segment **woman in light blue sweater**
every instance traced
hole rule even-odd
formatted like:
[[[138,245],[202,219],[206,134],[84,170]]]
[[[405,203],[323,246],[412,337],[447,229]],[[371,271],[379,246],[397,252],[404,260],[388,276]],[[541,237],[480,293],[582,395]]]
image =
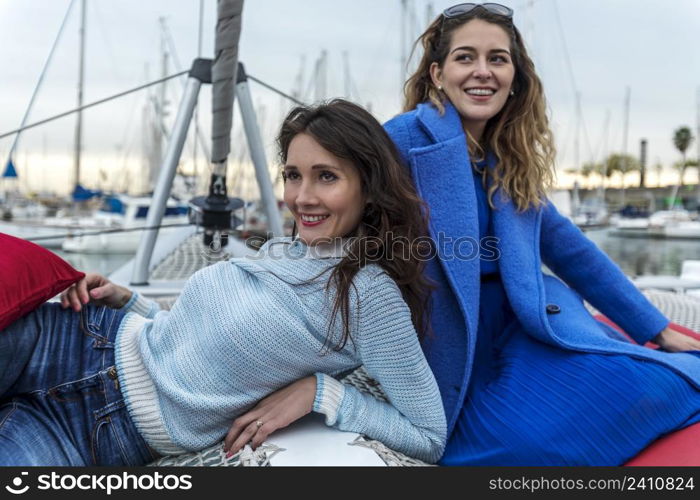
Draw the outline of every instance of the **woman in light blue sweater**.
[[[93,273],[63,294],[61,304],[46,304],[0,333],[0,465],[139,465],[164,455],[203,449],[223,439],[235,418],[226,447],[233,454],[249,441],[255,448],[273,432],[312,410],[324,414],[328,425],[380,440],[392,448],[430,462],[438,461],[445,446],[446,424],[438,387],[419,345],[418,335],[428,323],[426,308],[428,285],[422,274],[421,239],[426,230],[421,204],[388,136],[370,114],[349,102],[339,100],[313,108],[293,109],[282,126],[279,142],[284,171],[284,198],[295,219],[299,236],[268,241],[254,258],[235,259],[210,266],[193,275],[170,311],[161,311],[156,304]],[[332,377],[361,365],[380,382],[391,403],[377,400]],[[301,385],[314,388],[312,399],[285,398]]]

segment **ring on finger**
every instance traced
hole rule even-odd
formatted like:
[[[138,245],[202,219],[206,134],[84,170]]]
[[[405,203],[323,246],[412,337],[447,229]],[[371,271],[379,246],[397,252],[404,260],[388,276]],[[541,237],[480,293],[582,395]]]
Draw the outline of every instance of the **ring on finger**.
[[[259,419],[255,421],[255,424],[257,429],[260,429],[263,425],[263,421]]]

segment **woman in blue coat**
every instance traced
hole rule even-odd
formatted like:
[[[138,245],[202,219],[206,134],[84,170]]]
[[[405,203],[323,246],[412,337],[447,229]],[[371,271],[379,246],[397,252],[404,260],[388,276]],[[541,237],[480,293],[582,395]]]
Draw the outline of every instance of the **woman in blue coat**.
[[[508,7],[495,4],[460,4],[448,9],[434,21],[420,39],[425,52],[418,70],[406,83],[405,112],[385,125],[408,165],[420,195],[430,206],[430,230],[440,256],[428,264],[429,275],[437,285],[432,302],[432,334],[422,345],[440,386],[448,423],[449,442],[441,463],[465,465],[615,465],[624,463],[663,434],[700,421],[700,356],[700,343],[668,328],[669,321],[644,298],[617,266],[546,200],[545,191],[553,179],[554,145],[546,116],[543,90]],[[637,343],[631,343],[589,315],[581,299],[585,299],[625,330]],[[662,347],[658,352],[641,346],[651,339]],[[541,272],[543,263],[555,276]]]

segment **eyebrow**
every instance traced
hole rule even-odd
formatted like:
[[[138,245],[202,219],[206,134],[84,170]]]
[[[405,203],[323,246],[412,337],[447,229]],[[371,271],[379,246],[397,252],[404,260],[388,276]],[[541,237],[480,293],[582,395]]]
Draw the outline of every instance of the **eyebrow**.
[[[312,170],[327,169],[331,169],[340,171],[344,170],[341,167],[332,165],[322,164],[317,164],[312,166]],[[298,169],[298,167],[294,165],[285,165],[285,170],[288,169]]]
[[[459,50],[467,50],[475,52],[477,52],[477,51],[474,47],[468,46],[461,46],[454,49],[449,53],[451,54]],[[491,53],[505,53],[509,55],[510,55],[510,51],[505,49],[493,49],[488,52]]]

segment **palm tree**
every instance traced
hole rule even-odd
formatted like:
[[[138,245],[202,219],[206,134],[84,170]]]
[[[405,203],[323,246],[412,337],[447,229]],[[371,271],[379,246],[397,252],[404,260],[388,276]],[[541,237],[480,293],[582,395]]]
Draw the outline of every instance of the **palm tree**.
[[[622,178],[621,197],[621,205],[624,209],[625,201],[625,186],[624,184],[625,176],[629,173],[640,169],[640,165],[637,159],[631,155],[614,153],[606,158],[604,162],[605,172],[605,176],[609,178],[616,172],[620,173]]]
[[[686,126],[682,126],[674,132],[673,141],[674,145],[682,155],[682,162],[680,170],[680,187],[683,188],[683,178],[686,166],[686,152],[694,138],[690,128]]]
[[[674,132],[673,139],[674,146],[678,149],[682,156],[682,162],[679,169],[679,184],[674,189],[671,199],[671,207],[675,206],[675,200],[678,192],[683,186],[683,179],[687,165],[686,158],[686,152],[694,138],[690,128],[686,126],[680,127]]]

